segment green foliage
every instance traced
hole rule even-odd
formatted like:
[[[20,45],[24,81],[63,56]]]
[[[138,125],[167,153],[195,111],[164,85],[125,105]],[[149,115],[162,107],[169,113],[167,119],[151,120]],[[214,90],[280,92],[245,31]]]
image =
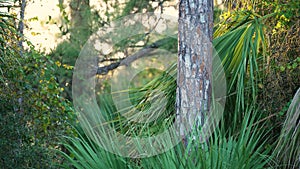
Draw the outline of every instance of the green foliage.
[[[257,112],[249,109],[246,113],[240,129],[239,127],[237,134],[231,133],[231,135],[226,137],[226,132],[233,132],[231,129],[225,129],[226,131],[221,127],[217,127],[215,132],[208,143],[200,143],[198,138],[195,140],[188,143],[188,148],[184,149],[181,143],[169,151],[160,155],[146,159],[140,159],[141,167],[137,168],[178,168],[183,169],[187,168],[191,169],[196,168],[211,168],[222,169],[226,168],[230,169],[251,168],[263,168],[270,160],[268,154],[268,150],[264,148],[263,135],[264,130],[258,130],[258,126],[252,126],[257,116]],[[225,122],[222,119],[221,122]]]
[[[72,37],[59,45],[49,57],[35,51],[28,41],[29,51],[22,51],[22,56],[17,44],[20,38],[15,28],[16,17],[0,12],[0,148],[0,168],[117,168],[262,168],[296,168],[300,166],[299,158],[300,154],[299,143],[299,92],[291,99],[300,84],[299,33],[299,1],[271,1],[265,0],[261,2],[247,0],[243,1],[227,0],[228,6],[227,11],[215,11],[215,17],[222,13],[215,21],[219,21],[215,28],[215,38],[213,42],[224,67],[229,87],[225,113],[220,123],[211,137],[206,143],[201,143],[197,140],[190,139],[187,149],[181,142],[170,150],[157,156],[141,159],[134,159],[126,158],[110,153],[97,145],[100,140],[86,136],[81,128],[77,128],[75,136],[69,124],[75,122],[74,111],[66,98],[71,99],[70,95],[64,95],[65,90],[70,94],[71,79],[73,66],[82,46],[93,31],[106,24],[111,19],[138,12],[150,12],[154,11],[153,1],[135,0],[130,0],[123,6],[118,3],[105,1],[106,5],[115,8],[115,12],[109,13],[107,7],[105,14],[106,18],[102,18],[86,4],[81,9],[70,15],[77,16],[70,19],[64,6],[60,3],[63,24],[60,28],[63,35],[70,33]],[[117,110],[110,94],[105,93],[98,98],[101,111],[112,128],[121,133],[128,136],[146,137],[159,134],[172,124],[175,116],[176,70],[175,65],[166,72],[159,72],[151,71],[141,73],[131,84],[132,88],[124,92],[129,92],[131,105],[125,108],[126,117],[139,118],[152,122],[146,123],[132,122]],[[120,41],[115,50],[123,51],[141,41],[146,45],[155,40],[145,34]],[[172,39],[158,48],[177,53],[177,40]],[[162,74],[149,81],[149,72]],[[167,101],[166,105],[161,104],[161,93],[166,96]],[[57,142],[61,135],[65,135],[62,144],[58,146]],[[71,7],[88,1],[72,1]],[[172,138],[166,138],[165,144],[170,146]],[[0,0],[0,4],[11,5],[6,1]],[[157,120],[150,121],[154,113]],[[136,115],[134,109],[142,111]],[[59,156],[52,149],[59,150]],[[63,162],[62,155],[68,162]],[[159,5],[167,1],[162,0]]]
[[[76,168],[93,169],[101,167],[110,168],[141,168],[145,169],[160,168],[191,168],[221,168],[235,169],[246,168],[263,168],[271,161],[268,153],[271,149],[265,149],[266,141],[263,133],[266,131],[260,129],[258,125],[254,126],[254,123],[257,118],[257,112],[249,109],[245,114],[245,117],[240,128],[234,131],[239,131],[235,134],[233,130],[220,127],[218,127],[208,143],[201,143],[198,138],[197,140],[189,139],[187,150],[183,144],[182,142],[181,142],[170,150],[164,153],[152,157],[139,159],[130,159],[114,155],[104,150],[96,143],[87,137],[80,135],[80,138],[74,138],[66,137],[63,144],[72,154],[68,155],[62,152],[71,165]],[[173,143],[168,141],[173,139],[171,138],[166,138],[165,147]],[[100,139],[103,140],[108,139],[106,135],[102,135]],[[107,99],[108,104],[113,104],[108,100]],[[231,133],[229,137],[225,133]],[[71,166],[64,166],[67,168]],[[150,129],[146,126],[144,127]]]
[[[68,101],[61,97],[62,88],[59,87],[54,75],[55,69],[55,65],[49,58],[39,54],[32,50],[32,52],[24,53],[24,58],[18,57],[18,63],[10,62],[6,60],[5,64],[1,64],[1,68],[5,73],[4,81],[0,85],[0,95],[1,99],[0,104],[1,113],[0,117],[1,131],[0,143],[1,165],[6,168],[25,168],[29,167],[40,168],[51,168],[51,163],[58,160],[50,150],[57,147],[57,141],[60,135],[69,134],[73,133],[68,123],[74,121],[74,111]],[[15,63],[19,66],[10,67]],[[17,54],[13,56],[17,59]]]
[[[74,111],[71,107],[71,103],[61,97],[62,90],[59,86],[54,75],[57,68],[53,61],[48,57],[37,52],[31,44],[27,42],[31,51],[23,51],[21,56],[17,43],[20,38],[18,33],[15,28],[13,23],[15,18],[10,15],[5,15],[1,13],[0,16],[0,41],[1,39],[0,48],[1,53],[0,60],[0,69],[1,71],[0,82],[0,164],[1,168],[53,168],[52,162],[59,162],[60,158],[56,156],[51,149],[59,148],[57,142],[59,135],[72,134],[73,132],[68,123],[74,122]]]
[[[257,97],[261,108],[266,117],[273,117],[271,118],[267,118],[268,126],[274,127],[270,134],[275,136],[273,137],[277,139],[282,129],[282,125],[286,117],[289,104],[300,85],[300,75],[299,73],[300,69],[298,59],[300,53],[299,28],[300,24],[299,19],[299,1],[264,1],[261,5],[261,9],[257,12],[261,14],[272,13],[276,14],[274,16],[267,19],[265,23],[267,26],[266,35],[268,44],[267,57],[263,68],[265,72],[262,76],[260,90]]]
[[[171,125],[173,120],[174,120],[176,87],[176,79],[174,78],[176,75],[176,65],[174,65],[165,72],[161,72],[157,74],[155,78],[146,84],[140,87],[136,87],[128,89],[129,90],[120,91],[117,95],[123,92],[128,92],[132,106],[128,106],[122,110],[118,111],[115,107],[112,98],[111,100],[112,95],[108,94],[99,94],[98,99],[99,105],[103,105],[100,108],[106,115],[115,115],[106,121],[113,122],[113,127],[125,135],[132,136],[140,136],[140,137],[157,135],[162,132]],[[135,119],[144,119],[145,123],[137,123]],[[120,100],[120,102],[124,102],[126,100]],[[126,111],[123,115],[120,113]],[[127,119],[123,117],[126,115]],[[167,104],[161,104],[165,102]],[[138,114],[136,110],[139,110]]]
[[[249,110],[249,107],[258,107],[261,103],[260,91],[264,91],[265,79],[263,79],[268,72],[265,65],[269,62],[268,58],[269,50],[266,39],[268,32],[272,31],[266,26],[266,19],[277,17],[276,13],[268,15],[262,16],[256,13],[250,8],[247,9],[240,11],[231,11],[221,15],[220,22],[216,29],[214,44],[223,64],[229,85],[228,92],[228,99],[225,114],[221,124],[208,144],[202,145],[195,150],[183,149],[184,145],[178,145],[166,153],[149,158],[136,160],[130,160],[126,159],[122,160],[130,168],[254,168],[297,167],[298,163],[299,150],[296,146],[299,138],[299,123],[293,123],[292,130],[288,130],[288,135],[285,131],[289,128],[292,121],[291,117],[293,113],[289,112],[278,143],[278,134],[271,137],[265,137],[270,133],[275,131],[272,125],[268,126],[262,126],[260,124],[274,115],[264,114],[264,110]],[[137,108],[146,112],[150,108],[149,104],[151,97],[157,95],[156,89],[166,89],[161,91],[167,91],[167,98],[170,103],[167,112],[167,116],[162,112],[157,112],[160,116],[157,120],[156,126],[149,123],[145,124],[130,123],[118,113],[111,99],[108,97],[100,99],[103,112],[109,116],[111,126],[122,133],[134,136],[143,136],[143,134],[157,134],[157,129],[167,127],[173,120],[174,110],[175,96],[176,84],[175,79],[168,79],[168,75],[161,78],[156,78],[143,87],[138,89],[131,89],[122,92],[131,92],[132,102],[136,103],[134,107],[127,107],[128,113],[132,112],[132,116],[145,118],[146,116],[142,114],[134,114],[133,108]],[[285,70],[280,70],[282,66],[275,66],[277,70],[283,71],[287,70],[293,72],[298,70],[298,58],[296,53],[296,58],[284,63]],[[89,158],[87,151],[91,151],[81,147],[80,154],[86,154],[74,157],[67,156],[71,163],[81,163]],[[282,109],[281,114],[282,119],[284,114],[287,109]],[[269,150],[277,145],[275,153]],[[299,83],[299,78],[295,78],[295,84]],[[190,146],[194,148],[196,144],[190,142]],[[117,162],[120,157],[119,158],[110,161]],[[99,159],[95,161],[103,161],[103,158]],[[167,123],[157,123],[163,121]],[[70,146],[69,151],[73,151]],[[160,106],[157,110],[161,110]],[[280,112],[272,112],[277,114]],[[255,116],[259,113],[259,117]]]
[[[133,164],[130,163],[132,168],[186,168],[264,168],[269,161],[267,157],[268,152],[264,147],[264,141],[258,141],[262,138],[263,130],[258,132],[258,128],[253,126],[255,117],[250,118],[251,110],[247,111],[244,109],[243,115],[238,115],[243,117],[243,121],[235,120],[229,125],[222,124],[227,127],[219,130],[208,145],[204,145],[199,149],[189,152],[189,150],[181,150],[183,145],[179,145],[166,153],[150,158],[138,160]],[[153,109],[149,112],[149,103],[159,105],[162,100],[151,100],[151,98],[159,98],[159,93],[154,92],[158,90],[167,95],[168,104],[166,111],[160,106],[155,106],[158,111],[154,114],[159,115],[154,124],[150,123],[143,124],[131,123],[126,119],[122,118],[118,111],[115,109],[113,101],[108,97],[101,95],[99,103],[101,109],[105,117],[109,116],[108,121],[115,130],[130,136],[144,136],[144,134],[154,135],[160,132],[158,129],[163,130],[172,123],[174,115],[175,96],[176,86],[176,81],[173,77],[176,69],[174,65],[171,76],[166,76],[169,72],[158,77],[148,83],[141,88],[137,89],[129,89],[129,91],[121,91],[137,94],[132,96],[135,103],[136,102],[135,106],[126,108],[128,115],[135,118],[140,116],[143,120],[149,114],[153,113]],[[231,66],[225,66],[225,71],[231,81],[232,86],[239,83],[237,75],[231,76],[232,72],[237,72],[243,75],[241,81],[249,81],[250,76],[247,71],[238,72],[238,67],[243,67],[244,62],[250,58],[256,63],[257,53],[250,56],[246,55],[248,48],[237,47],[233,45],[233,49],[239,52],[235,54],[236,58],[234,63],[231,58],[228,52],[219,52],[219,56],[224,64],[233,62]],[[217,43],[223,39],[231,38],[223,44],[225,46],[217,45],[216,51],[226,50],[233,40],[243,44],[243,40],[248,42],[254,52],[259,52],[258,44],[252,41],[253,30],[258,29],[261,25],[256,23],[257,19],[251,22],[239,25],[236,29],[241,34],[251,34],[246,37],[234,36],[232,32],[226,32],[213,42]],[[81,154],[86,154],[72,158],[69,155],[68,159],[74,164],[83,162],[90,157],[86,157],[87,149],[81,147],[80,152],[76,151],[76,155]],[[145,113],[134,114],[133,108],[137,108]],[[247,97],[246,92],[242,92],[238,94],[245,100]],[[236,59],[244,55],[243,59]],[[240,113],[240,109],[233,114]],[[246,85],[239,87],[244,89]],[[69,150],[74,153],[70,146]],[[137,97],[143,95],[138,99],[134,99]],[[246,103],[243,103],[246,109]],[[99,162],[104,159],[98,159]],[[193,142],[188,144],[194,145]],[[252,70],[257,72],[257,69]]]
[[[57,47],[51,52],[51,56],[54,60],[58,61],[61,66],[57,69],[56,76],[60,86],[65,88],[63,96],[69,100],[72,100],[71,94],[72,78],[72,68],[75,64],[77,58],[82,48],[92,33],[98,31],[99,27],[101,27],[107,24],[109,20],[113,17],[111,13],[105,13],[106,19],[99,16],[99,11],[92,9],[89,5],[87,0],[82,1],[78,0],[72,0],[69,4],[71,8],[71,19],[67,12],[66,7],[62,2],[58,6],[60,10],[62,23],[59,27],[61,31],[62,35],[69,35],[70,37],[57,45]],[[118,4],[114,4],[114,6],[112,2],[105,2],[106,5],[112,5],[117,8]]]
[[[246,105],[252,104],[256,105],[256,99],[258,88],[258,83],[260,83],[260,76],[263,72],[260,68],[265,59],[266,49],[264,26],[263,17],[258,17],[249,11],[240,11],[242,12],[227,13],[228,16],[224,16],[214,34],[215,38],[213,42],[217,53],[221,59],[227,79],[229,95],[233,95],[228,98],[228,104],[231,108],[226,110],[230,112],[234,111],[233,116],[229,114],[228,120],[241,121]]]
[[[297,57],[296,59],[289,63],[285,63],[285,65],[279,66],[277,66],[277,70],[278,69],[282,72],[286,71],[284,70],[289,70],[290,72],[294,71],[298,69],[300,64],[300,57]]]
[[[106,151],[93,142],[90,138],[83,135],[82,130],[79,129],[77,130],[78,136],[77,138],[69,137],[65,137],[62,144],[71,154],[67,154],[61,151],[58,153],[60,153],[71,163],[69,164],[65,164],[59,166],[62,168],[69,168],[74,167],[78,169],[97,168],[113,168],[117,169],[122,168],[127,168],[126,159],[123,159],[123,158]]]
[[[129,0],[126,4],[126,6],[124,7],[122,16],[124,16],[134,13],[140,13],[144,11],[142,10],[144,10],[148,12],[153,12],[154,9],[153,8],[149,2],[148,0]]]

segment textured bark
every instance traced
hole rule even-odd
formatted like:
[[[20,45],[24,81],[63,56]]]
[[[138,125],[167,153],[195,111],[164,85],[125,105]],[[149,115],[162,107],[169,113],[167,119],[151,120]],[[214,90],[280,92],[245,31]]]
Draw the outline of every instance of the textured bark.
[[[179,5],[179,17],[178,38],[179,42],[178,57],[177,91],[176,101],[177,117],[176,117],[180,124],[179,128],[180,134],[182,138],[187,138],[186,135],[189,130],[193,127],[200,128],[203,124],[210,107],[211,91],[212,57],[212,45],[213,23],[213,0],[180,0]],[[199,138],[196,134],[193,138]]]

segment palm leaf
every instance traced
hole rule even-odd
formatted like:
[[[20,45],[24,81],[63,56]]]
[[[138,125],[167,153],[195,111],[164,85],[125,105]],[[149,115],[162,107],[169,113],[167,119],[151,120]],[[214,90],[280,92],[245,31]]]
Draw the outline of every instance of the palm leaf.
[[[299,88],[292,101],[288,110],[286,119],[284,122],[281,132],[274,154],[276,154],[276,156],[286,168],[291,168],[295,169],[299,167],[300,165],[300,147],[299,149],[300,141],[300,90]]]

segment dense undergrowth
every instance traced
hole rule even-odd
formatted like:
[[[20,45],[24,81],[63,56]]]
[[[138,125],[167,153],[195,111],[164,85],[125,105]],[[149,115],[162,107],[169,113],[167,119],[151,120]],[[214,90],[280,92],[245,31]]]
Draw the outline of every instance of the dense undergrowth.
[[[70,81],[75,60],[78,51],[64,50],[67,45],[73,44],[72,48],[80,49],[80,44],[74,44],[70,41],[62,43],[50,56],[38,51],[27,41],[29,48],[24,50],[17,45],[21,38],[14,24],[17,20],[13,15],[0,13],[0,64],[0,168],[152,168],[253,168],[300,168],[300,101],[299,86],[300,88],[299,14],[297,1],[283,2],[263,1],[259,3],[251,3],[247,1],[242,1],[233,8],[228,3],[226,10],[218,10],[219,23],[215,23],[214,46],[223,65],[228,86],[225,110],[221,119],[211,137],[204,143],[197,140],[192,141],[185,145],[181,142],[168,151],[152,157],[144,158],[126,158],[109,152],[100,147],[97,143],[103,140],[87,137],[76,120],[70,97],[64,90],[71,90],[63,84]],[[158,134],[171,125],[174,119],[176,84],[176,64],[169,71],[158,75],[152,81],[146,80],[144,86],[128,89],[134,107],[127,107],[130,115],[132,108],[147,111],[151,104],[159,105],[160,100],[153,100],[159,103],[152,103],[151,97],[155,96],[157,90],[163,91],[168,100],[166,109],[157,109],[160,115],[155,122],[143,124],[132,123],[122,117],[115,107],[108,90],[111,86],[106,86],[97,99],[102,113],[107,115],[109,125],[117,131],[129,136],[143,137]],[[138,2],[134,0],[125,6],[124,15],[137,8],[147,7],[150,12],[154,10],[147,5],[148,1]],[[172,48],[176,46],[177,41],[172,41],[167,47]],[[165,145],[171,145],[170,138],[166,138]],[[176,50],[168,49],[176,54]],[[148,78],[146,73],[142,78]],[[6,3],[0,0],[0,4]]]

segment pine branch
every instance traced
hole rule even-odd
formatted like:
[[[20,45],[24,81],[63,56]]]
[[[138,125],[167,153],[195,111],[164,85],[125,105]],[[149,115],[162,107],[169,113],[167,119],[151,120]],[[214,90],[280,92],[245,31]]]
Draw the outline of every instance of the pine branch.
[[[169,42],[169,41],[173,39],[170,37],[169,37],[162,39],[158,40],[155,42],[147,46],[140,50],[136,53],[132,55],[122,59],[116,62],[110,64],[106,66],[100,67],[97,70],[96,74],[99,75],[106,75],[108,72],[113,70],[123,65],[127,66],[129,65],[136,60],[146,56],[151,52]]]

